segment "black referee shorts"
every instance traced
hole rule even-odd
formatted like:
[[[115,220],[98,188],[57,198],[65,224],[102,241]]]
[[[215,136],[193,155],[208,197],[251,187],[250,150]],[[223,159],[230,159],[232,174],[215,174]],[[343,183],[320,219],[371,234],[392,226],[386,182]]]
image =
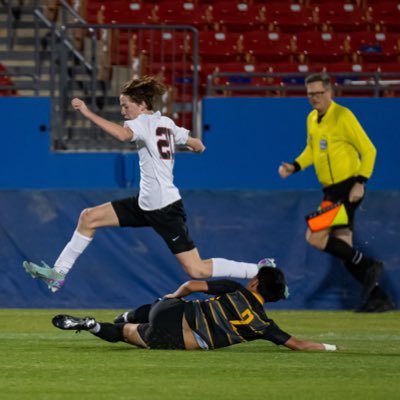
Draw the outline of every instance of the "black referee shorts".
[[[349,195],[352,188],[357,181],[357,178],[353,177],[346,180],[333,185],[328,186],[323,189],[324,196],[323,200],[330,201],[333,203],[340,201],[344,204],[348,215],[349,221],[349,226],[351,230],[353,228],[355,212],[358,207],[361,203],[364,197],[356,202],[349,202]]]
[[[145,323],[139,324],[138,329],[139,334],[148,347],[152,349],[185,349],[183,334],[182,320],[184,313],[184,301],[177,299],[163,299],[153,305],[150,311],[149,318],[149,323]]]
[[[142,210],[139,205],[137,197],[131,197],[111,202],[111,203],[117,215],[121,227],[151,227],[162,237],[173,254],[176,254],[194,249],[195,245],[189,234],[188,228],[186,224],[186,215],[182,201],[181,199],[161,209],[149,211]]]

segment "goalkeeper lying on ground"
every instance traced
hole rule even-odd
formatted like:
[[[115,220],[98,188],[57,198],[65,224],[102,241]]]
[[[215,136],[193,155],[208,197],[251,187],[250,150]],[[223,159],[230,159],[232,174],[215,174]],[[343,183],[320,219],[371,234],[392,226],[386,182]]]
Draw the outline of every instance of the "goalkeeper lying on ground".
[[[109,342],[124,341],[135,346],[152,349],[178,349],[187,350],[220,348],[243,342],[262,339],[296,350],[335,350],[337,346],[298,339],[281,330],[265,313],[263,305],[267,302],[274,302],[287,297],[288,293],[283,272],[277,268],[263,266],[257,275],[248,282],[246,288],[234,281],[228,280],[197,281],[193,280],[184,283],[173,293],[165,296],[151,305],[147,304],[118,316],[113,323],[98,322],[92,317],[77,318],[67,315],[56,315],[52,321],[57,328],[71,330],[86,330],[98,337]],[[186,301],[183,297],[196,292],[201,292],[216,296],[205,300]]]

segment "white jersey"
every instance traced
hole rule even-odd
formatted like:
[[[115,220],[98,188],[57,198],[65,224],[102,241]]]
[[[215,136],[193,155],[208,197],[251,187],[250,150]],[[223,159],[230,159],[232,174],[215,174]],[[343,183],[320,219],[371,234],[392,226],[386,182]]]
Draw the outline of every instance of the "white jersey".
[[[159,111],[153,114],[142,114],[133,120],[126,121],[124,125],[133,131],[132,141],[136,142],[139,156],[140,176],[139,207],[146,211],[160,209],[178,200],[181,198],[178,188],[173,184],[173,170],[175,154],[175,144],[186,144],[189,132],[187,129],[176,126],[172,119],[161,115]]]

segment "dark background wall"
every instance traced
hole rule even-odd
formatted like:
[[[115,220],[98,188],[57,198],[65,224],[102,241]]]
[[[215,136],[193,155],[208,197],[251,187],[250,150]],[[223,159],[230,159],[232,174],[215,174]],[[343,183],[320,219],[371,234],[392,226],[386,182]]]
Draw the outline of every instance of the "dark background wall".
[[[2,147],[0,161],[0,202],[2,213],[0,221],[0,307],[125,307],[134,306],[170,291],[187,278],[160,238],[149,229],[105,229],[98,232],[94,241],[73,269],[63,290],[53,296],[40,282],[34,281],[21,269],[23,259],[54,261],[73,232],[79,213],[83,208],[136,193],[138,182],[137,154],[54,154],[49,151],[49,133],[41,128],[49,125],[49,99],[0,98],[0,107]],[[237,99],[206,99],[203,104],[204,141],[208,150],[202,155],[178,154],[175,169],[176,183],[182,189],[192,235],[203,257],[222,257],[253,262],[267,256],[276,258],[287,274],[292,297],[276,308],[315,308],[338,309],[355,307],[359,296],[359,288],[335,260],[307,246],[304,240],[304,215],[316,208],[320,198],[319,186],[311,169],[284,181],[279,178],[276,171],[282,160],[291,161],[303,148],[305,137],[305,117],[310,108],[306,99]],[[374,175],[368,184],[368,195],[359,212],[356,227],[356,241],[367,252],[383,260],[386,266],[384,285],[399,302],[400,269],[397,247],[400,217],[398,207],[400,184],[400,170],[397,166],[397,152],[399,147],[398,114],[400,103],[398,99],[340,99],[341,103],[350,106],[378,148],[378,158]]]

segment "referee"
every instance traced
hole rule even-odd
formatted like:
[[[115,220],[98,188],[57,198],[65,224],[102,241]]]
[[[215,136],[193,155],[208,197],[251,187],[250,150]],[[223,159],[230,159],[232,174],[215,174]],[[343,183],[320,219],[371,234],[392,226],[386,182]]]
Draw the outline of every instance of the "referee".
[[[341,202],[344,206],[349,220],[338,227],[327,226],[317,231],[308,229],[306,233],[306,239],[309,244],[318,249],[341,259],[347,269],[352,275],[363,287],[363,299],[358,311],[365,312],[381,312],[394,309],[393,303],[378,283],[383,267],[382,263],[365,255],[359,250],[353,247],[352,229],[355,212],[365,196],[365,186],[373,171],[377,150],[352,112],[332,100],[332,88],[330,78],[326,73],[318,73],[307,76],[305,83],[308,97],[313,109],[307,117],[307,143],[302,153],[291,163],[283,162],[279,168],[279,173],[282,178],[286,178],[294,173],[314,165],[317,177],[323,188],[323,202],[321,206]]]

